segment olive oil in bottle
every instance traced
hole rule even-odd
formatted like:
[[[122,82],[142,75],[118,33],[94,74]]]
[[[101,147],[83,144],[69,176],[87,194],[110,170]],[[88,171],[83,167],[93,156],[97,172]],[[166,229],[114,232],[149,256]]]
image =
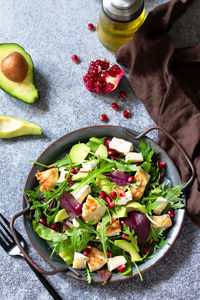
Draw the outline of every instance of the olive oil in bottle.
[[[131,40],[134,34],[142,24],[145,20],[146,16],[144,6],[144,0],[103,0],[102,9],[100,13],[98,27],[97,26],[98,36],[100,41],[105,48],[114,53],[116,53],[119,48],[128,41]]]

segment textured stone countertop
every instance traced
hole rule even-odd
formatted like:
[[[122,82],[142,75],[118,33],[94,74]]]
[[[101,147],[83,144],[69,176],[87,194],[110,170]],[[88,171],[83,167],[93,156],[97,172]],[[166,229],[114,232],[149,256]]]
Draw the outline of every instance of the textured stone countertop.
[[[30,159],[35,160],[44,149],[52,142],[61,136],[73,130],[88,126],[102,124],[99,118],[100,114],[105,113],[109,116],[110,120],[108,124],[125,126],[140,131],[153,124],[142,103],[136,98],[129,85],[128,80],[124,77],[118,89],[110,95],[102,96],[89,93],[83,85],[82,76],[87,70],[90,61],[97,58],[107,58],[115,63],[115,57],[100,44],[96,32],[91,32],[86,28],[89,22],[97,25],[99,12],[101,5],[101,0],[62,0],[56,1],[50,0],[36,1],[22,0],[18,1],[9,0],[1,1],[0,18],[0,43],[7,43],[11,42],[19,43],[30,54],[34,62],[35,70],[35,81],[40,93],[40,100],[32,106],[13,98],[0,90],[0,114],[8,115],[32,121],[42,126],[44,132],[42,136],[36,137],[27,136],[6,140],[0,140],[0,200],[0,212],[10,219],[12,215],[21,209],[22,195],[24,183],[31,166]],[[121,283],[102,286],[98,285],[90,285],[68,278],[65,273],[47,277],[63,299],[111,299],[200,299],[200,232],[196,225],[186,216],[181,234],[173,247],[166,257],[150,270],[144,273],[142,282],[137,278]],[[23,260],[11,258],[0,247],[0,300],[11,300],[16,299],[37,300],[52,299],[34,274]],[[185,14],[174,26],[171,32],[177,46],[192,46],[200,40],[200,0],[195,0]],[[125,119],[120,112],[115,112],[110,105],[114,101],[118,102],[123,109],[129,108],[132,113],[132,119]],[[145,0],[147,13],[158,4],[166,2],[162,0]],[[75,65],[70,58],[73,54],[78,54],[82,63]],[[122,100],[119,95],[120,88],[124,90],[129,94],[126,100]],[[30,245],[29,252],[37,261],[42,261]],[[28,241],[23,227],[22,221],[18,221],[16,225]],[[156,135],[152,136],[156,139]]]

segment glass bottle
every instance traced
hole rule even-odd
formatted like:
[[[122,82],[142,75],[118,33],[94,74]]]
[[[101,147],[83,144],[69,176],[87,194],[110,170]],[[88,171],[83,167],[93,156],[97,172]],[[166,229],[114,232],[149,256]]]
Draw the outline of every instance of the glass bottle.
[[[99,18],[99,22],[97,28],[98,36],[100,41],[105,48],[114,53],[116,53],[119,48],[128,41],[131,40],[134,34],[142,24],[145,20],[146,16],[144,6],[144,0],[103,0],[102,7]]]

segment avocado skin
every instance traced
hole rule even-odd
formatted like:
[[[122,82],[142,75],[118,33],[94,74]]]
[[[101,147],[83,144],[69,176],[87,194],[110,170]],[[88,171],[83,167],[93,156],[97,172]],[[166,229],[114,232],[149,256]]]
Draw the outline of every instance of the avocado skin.
[[[13,97],[14,97],[26,103],[31,104],[35,103],[39,97],[38,89],[36,87],[34,83],[34,67],[33,62],[31,57],[24,49],[24,48],[19,45],[15,43],[3,43],[5,44],[0,44],[0,88]],[[10,54],[16,51],[22,54],[26,61],[28,65],[28,72],[27,76],[22,83],[14,82],[6,78],[3,74],[1,70],[1,61]],[[17,93],[14,87],[18,87],[20,85],[24,84],[24,81],[26,81],[26,87],[28,83],[31,86],[32,90],[32,96],[27,94],[27,96],[21,95],[18,91]],[[1,53],[6,53],[4,54],[3,54],[3,58]],[[12,87],[10,90],[10,86]],[[6,52],[7,49],[7,54]]]
[[[20,136],[25,135],[40,135],[42,132],[42,128],[34,123],[20,119],[12,117],[1,115],[0,116],[0,138],[11,138]],[[15,125],[15,121],[16,123],[16,128],[13,126],[11,130],[6,132],[6,131],[1,129],[1,128],[6,126],[7,124],[9,127],[9,123],[13,123],[13,125]],[[19,124],[21,125],[19,128]]]

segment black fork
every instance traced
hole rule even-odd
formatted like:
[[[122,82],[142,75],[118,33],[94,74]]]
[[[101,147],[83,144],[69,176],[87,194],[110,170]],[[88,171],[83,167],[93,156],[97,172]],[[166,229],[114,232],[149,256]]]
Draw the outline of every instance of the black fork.
[[[0,213],[0,244],[5,251],[11,256],[17,257],[18,256],[23,257],[33,271],[42,283],[44,286],[49,292],[54,299],[58,300],[62,299],[42,274],[41,274],[27,261],[17,245],[10,231],[10,224],[8,220]],[[25,250],[26,247],[26,242],[20,233],[16,231],[17,236],[21,245]]]

